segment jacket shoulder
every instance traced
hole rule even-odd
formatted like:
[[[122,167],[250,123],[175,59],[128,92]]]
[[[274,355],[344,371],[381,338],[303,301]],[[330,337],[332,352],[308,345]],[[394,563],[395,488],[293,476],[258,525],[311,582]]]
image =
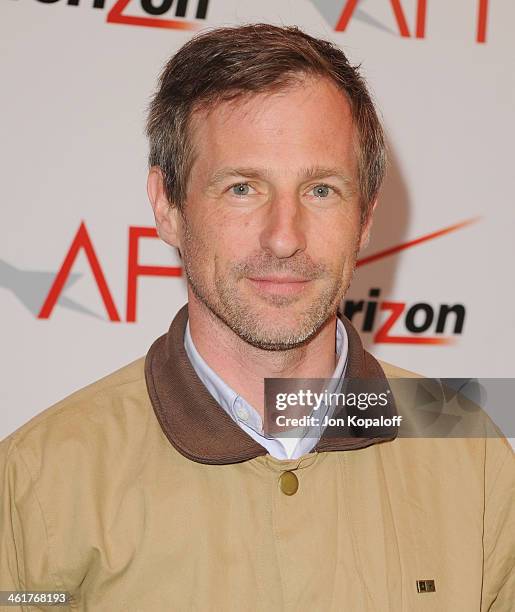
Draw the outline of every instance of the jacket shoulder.
[[[96,381],[80,389],[39,413],[17,429],[0,442],[0,446],[24,445],[38,438],[46,438],[52,430],[58,430],[66,423],[66,429],[73,428],[74,423],[83,423],[89,420],[95,420],[100,412],[105,413],[109,408],[118,411],[126,406],[125,399],[130,397],[146,401],[147,396],[144,372],[144,356]]]

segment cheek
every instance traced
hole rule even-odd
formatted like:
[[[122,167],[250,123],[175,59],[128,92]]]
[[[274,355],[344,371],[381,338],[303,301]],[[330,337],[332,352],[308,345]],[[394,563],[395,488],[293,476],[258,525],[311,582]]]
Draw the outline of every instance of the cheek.
[[[311,251],[315,257],[323,258],[329,261],[333,260],[335,264],[355,253],[359,244],[360,232],[359,217],[355,215],[344,214],[339,215],[327,220],[323,225],[319,225],[316,230],[310,233],[310,239]]]
[[[224,275],[224,271],[233,263],[242,259],[248,251],[248,244],[241,226],[234,226],[228,223],[219,216],[215,223],[215,218],[189,219],[188,224],[184,226],[183,232],[185,248],[184,258],[191,271],[197,275],[203,277],[205,282],[210,278]]]
[[[206,226],[195,222],[195,220],[189,219],[183,223],[181,230],[181,243],[183,247],[182,254],[185,266],[197,275],[207,268],[208,264],[212,257],[209,251],[209,245],[213,244],[213,241],[206,230]]]
[[[212,222],[214,229],[212,233],[212,239],[219,257],[231,261],[236,261],[240,260],[250,253],[255,252],[259,245],[260,222],[257,215],[246,214],[241,211],[231,211],[219,214],[216,220],[216,228],[214,220]]]

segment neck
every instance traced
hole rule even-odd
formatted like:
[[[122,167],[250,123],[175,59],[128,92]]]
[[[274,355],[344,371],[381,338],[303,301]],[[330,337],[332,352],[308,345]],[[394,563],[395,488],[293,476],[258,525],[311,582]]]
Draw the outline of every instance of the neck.
[[[335,347],[336,314],[329,318],[311,341],[297,348],[276,351],[257,348],[244,341],[216,316],[189,290],[188,312],[191,337],[199,353],[209,366],[233,389],[258,411],[263,419],[264,409],[264,378],[328,378],[333,374],[337,359]]]

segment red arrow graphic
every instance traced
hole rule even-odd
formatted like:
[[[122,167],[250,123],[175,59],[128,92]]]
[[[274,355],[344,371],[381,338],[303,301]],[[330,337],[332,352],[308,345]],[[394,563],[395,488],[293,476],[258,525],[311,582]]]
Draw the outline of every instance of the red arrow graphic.
[[[476,217],[466,220],[412,240],[389,248],[358,260],[355,266],[365,265],[384,258],[406,249],[431,240],[463,228],[475,223],[480,220],[481,217]]]

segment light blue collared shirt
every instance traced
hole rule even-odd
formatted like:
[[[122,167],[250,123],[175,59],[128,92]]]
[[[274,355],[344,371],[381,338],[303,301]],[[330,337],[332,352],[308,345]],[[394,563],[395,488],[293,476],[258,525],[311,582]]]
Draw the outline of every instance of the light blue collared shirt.
[[[302,429],[298,428],[301,435],[297,437],[280,437],[264,434],[262,419],[258,412],[243,398],[224,382],[204,360],[197,350],[192,340],[188,321],[184,337],[184,346],[187,354],[197,375],[216,401],[235,422],[240,428],[268,451],[270,455],[278,459],[296,459],[312,450],[322,435],[325,428],[321,425]],[[337,317],[336,336],[336,352],[338,356],[338,361],[334,372],[332,376],[330,392],[334,390],[343,380],[346,368],[348,353],[348,337],[344,326],[341,320]],[[321,423],[330,407],[322,406],[318,413]]]

